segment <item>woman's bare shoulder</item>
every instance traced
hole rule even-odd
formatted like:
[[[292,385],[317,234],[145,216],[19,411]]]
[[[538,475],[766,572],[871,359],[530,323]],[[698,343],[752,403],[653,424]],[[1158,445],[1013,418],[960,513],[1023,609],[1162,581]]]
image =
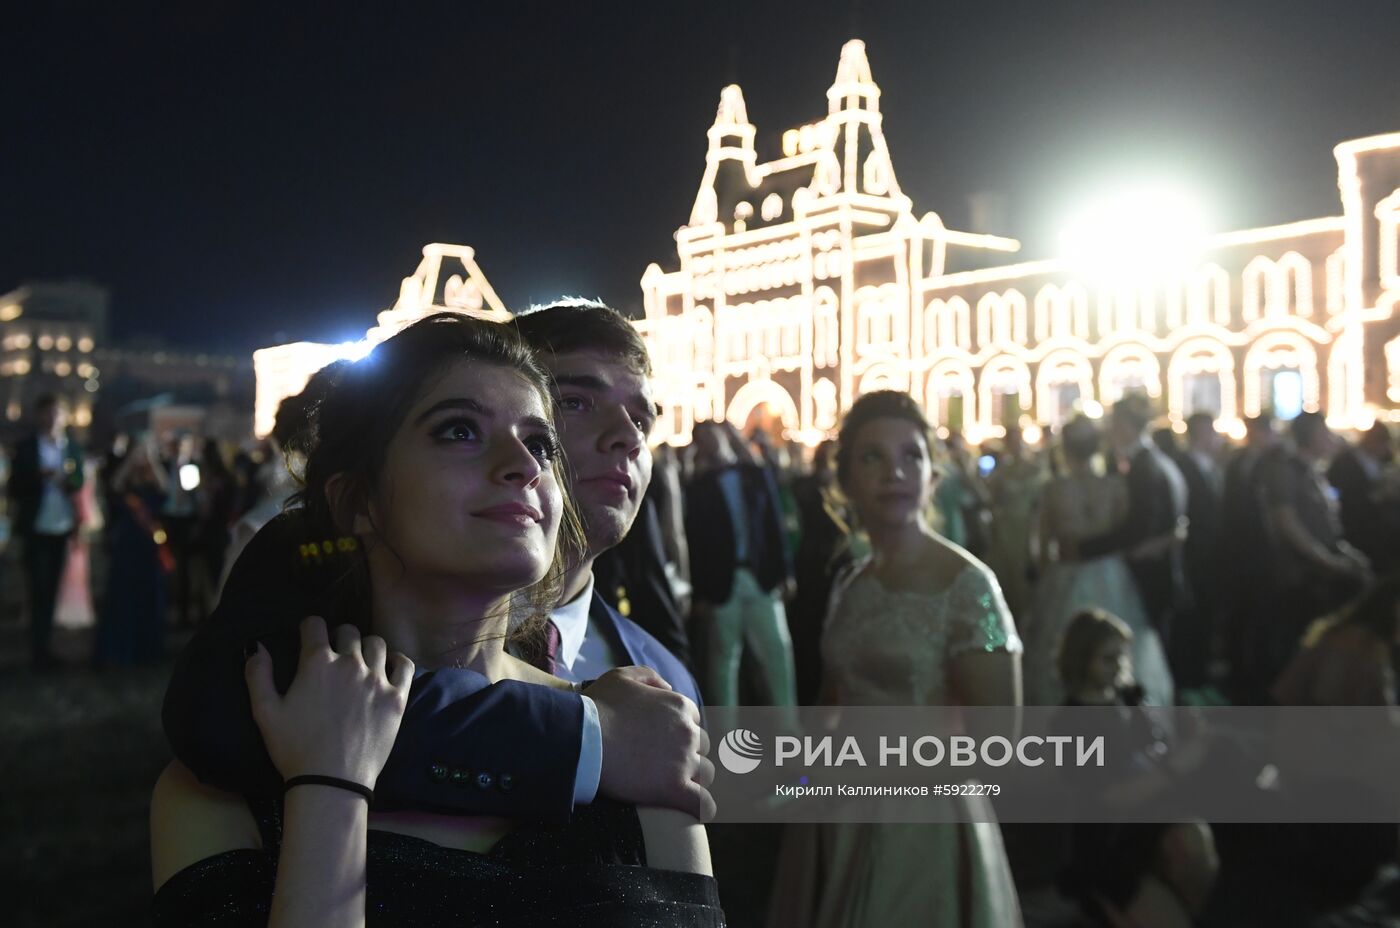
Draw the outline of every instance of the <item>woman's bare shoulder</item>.
[[[150,817],[153,881],[157,890],[172,876],[191,864],[230,850],[261,847],[261,838],[252,813],[244,798],[204,785],[179,761],[172,761],[161,774],[153,791]]]
[[[713,875],[707,836],[703,825],[691,815],[673,810],[660,808],[639,808],[638,813],[643,833],[648,867],[707,875]]]

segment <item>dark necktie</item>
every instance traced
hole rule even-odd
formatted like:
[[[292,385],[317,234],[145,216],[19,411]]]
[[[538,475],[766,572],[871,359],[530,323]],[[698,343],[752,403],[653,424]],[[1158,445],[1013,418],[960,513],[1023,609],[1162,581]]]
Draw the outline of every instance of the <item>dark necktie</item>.
[[[558,627],[550,618],[547,622],[546,635],[546,647],[541,667],[550,674],[556,674],[558,663],[558,653],[561,642],[561,637]]]

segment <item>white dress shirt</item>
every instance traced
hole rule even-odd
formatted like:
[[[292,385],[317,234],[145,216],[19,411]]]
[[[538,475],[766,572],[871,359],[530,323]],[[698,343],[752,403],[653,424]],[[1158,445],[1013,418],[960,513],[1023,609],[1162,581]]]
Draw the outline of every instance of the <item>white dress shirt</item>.
[[[75,513],[70,497],[61,489],[68,441],[62,436],[56,441],[48,435],[39,435],[37,443],[40,469],[51,472],[53,476],[45,479],[41,493],[40,505],[35,517],[34,530],[37,534],[55,536],[67,534],[75,528]]]
[[[572,600],[555,608],[549,618],[559,630],[560,643],[556,658],[555,676],[574,683],[595,679],[618,665],[607,635],[594,627],[590,616],[594,587],[591,574],[585,589]],[[588,696],[582,696],[585,713],[579,762],[576,774],[574,796],[576,804],[589,804],[596,797],[601,771],[602,750],[600,725],[596,706]]]

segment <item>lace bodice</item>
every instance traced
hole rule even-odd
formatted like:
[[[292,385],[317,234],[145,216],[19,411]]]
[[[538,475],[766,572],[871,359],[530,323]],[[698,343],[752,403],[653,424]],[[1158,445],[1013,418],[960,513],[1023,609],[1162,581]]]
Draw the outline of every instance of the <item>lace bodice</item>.
[[[843,705],[943,705],[953,701],[948,691],[949,669],[953,659],[973,651],[1020,653],[1023,647],[994,575],[980,562],[964,567],[945,590],[933,594],[888,589],[867,569],[868,559],[851,566],[837,582],[822,642],[823,666]]]

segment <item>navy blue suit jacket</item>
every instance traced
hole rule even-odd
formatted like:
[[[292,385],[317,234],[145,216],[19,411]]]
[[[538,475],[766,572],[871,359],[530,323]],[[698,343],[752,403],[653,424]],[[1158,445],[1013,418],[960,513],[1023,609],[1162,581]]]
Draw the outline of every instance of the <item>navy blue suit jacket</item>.
[[[244,643],[258,640],[270,651],[278,691],[286,692],[299,660],[299,625],[306,615],[321,615],[331,627],[351,620],[365,628],[367,592],[347,585],[346,557],[316,552],[336,547],[309,537],[302,513],[294,510],[278,516],[254,536],[233,567],[218,605],[177,659],[163,704],[163,727],[175,756],[202,781],[220,789],[252,796],[280,796],[282,780],[266,751],[252,714],[244,677]],[[571,813],[583,722],[582,700],[571,692],[509,681],[492,684],[481,674],[462,669],[421,672],[414,680],[400,733],[376,788],[376,808],[408,807],[563,822]]]
[[[687,667],[657,639],[635,622],[617,612],[595,590],[590,608],[590,620],[611,634],[614,643],[625,657],[624,664],[646,666],[655,670],[674,690],[692,699],[698,706],[702,705],[697,683]]]
[[[243,673],[245,641],[260,640],[272,654],[276,687],[284,693],[294,675],[299,656],[299,624],[307,614],[322,615],[331,626],[356,619],[357,591],[336,591],[344,565],[307,563],[308,540],[298,511],[279,515],[254,537],[234,565],[219,604],[178,658],[163,705],[163,725],[174,754],[204,782],[227,791],[256,796],[280,795],[282,779],[268,755],[252,715]],[[459,813],[560,821],[571,814],[583,723],[583,701],[574,693],[512,681],[491,684],[483,675],[464,668],[418,673],[395,745],[376,785],[376,809],[417,808]],[[677,689],[697,699],[693,677],[655,639],[596,599],[594,606],[629,659],[652,666]]]

